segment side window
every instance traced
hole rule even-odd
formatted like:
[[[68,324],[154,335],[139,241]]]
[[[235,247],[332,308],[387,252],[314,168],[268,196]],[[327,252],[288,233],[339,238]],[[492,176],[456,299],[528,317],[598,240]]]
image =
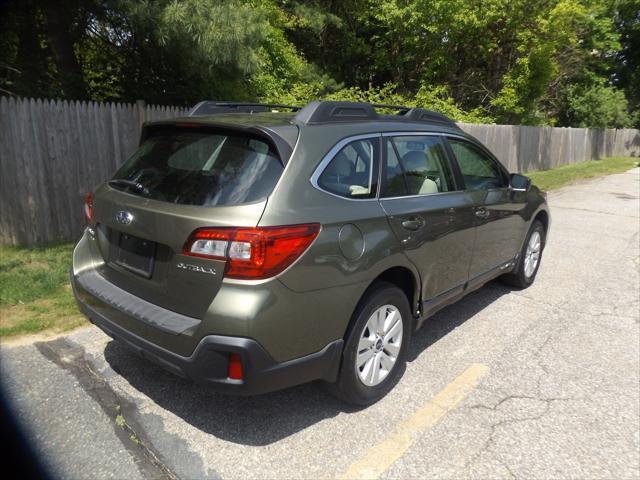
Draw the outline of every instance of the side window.
[[[471,190],[483,190],[497,188],[502,188],[506,186],[506,179],[503,171],[495,161],[479,149],[468,142],[449,138],[448,140],[455,156],[465,182],[466,189]]]
[[[384,185],[382,196],[389,197],[408,195],[423,195],[450,191],[454,189],[451,171],[450,171],[441,139],[436,136],[400,136],[396,137],[389,137],[386,142],[386,156],[384,168]]]
[[[386,159],[383,172],[384,172],[384,179],[382,193],[382,197],[394,197],[407,195],[407,186],[406,186],[404,170],[400,164],[397,153],[391,140],[387,138],[386,143]]]
[[[318,178],[318,186],[324,190],[346,198],[359,199],[375,198],[377,189],[378,173],[378,137],[369,139],[356,140],[343,147],[332,159]]]

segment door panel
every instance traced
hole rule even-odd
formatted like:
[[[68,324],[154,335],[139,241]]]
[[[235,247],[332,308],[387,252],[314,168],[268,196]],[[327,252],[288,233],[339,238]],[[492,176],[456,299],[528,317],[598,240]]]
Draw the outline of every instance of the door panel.
[[[420,272],[422,283],[422,300],[429,300],[456,287],[466,283],[474,245],[475,227],[472,197],[465,192],[457,190],[442,139],[438,136],[416,135],[400,135],[385,137],[382,167],[382,192],[380,203],[387,214],[391,228],[405,249],[405,253]]]
[[[513,201],[513,194],[508,187],[508,175],[502,166],[484,150],[468,141],[457,138],[448,138],[448,143],[465,185],[465,190],[472,199],[476,232],[473,256],[469,271],[469,279],[472,279],[506,263],[514,258],[519,248],[519,233],[522,229],[522,218],[517,214],[523,205]]]
[[[516,234],[522,230],[517,226],[521,221],[512,208],[509,189],[499,189],[468,192],[473,199],[475,220],[477,225],[476,242],[474,246],[474,253],[469,273],[469,279],[473,278],[508,262],[513,259],[517,251],[516,240]]]
[[[419,271],[422,279],[422,300],[429,300],[457,286],[462,285],[468,280],[468,271],[471,260],[475,234],[472,204],[472,200],[469,195],[463,192],[450,193],[389,199],[381,199],[381,204],[388,216],[389,222],[394,232],[405,248],[405,253]],[[420,219],[422,224],[418,229],[407,228],[406,222]]]

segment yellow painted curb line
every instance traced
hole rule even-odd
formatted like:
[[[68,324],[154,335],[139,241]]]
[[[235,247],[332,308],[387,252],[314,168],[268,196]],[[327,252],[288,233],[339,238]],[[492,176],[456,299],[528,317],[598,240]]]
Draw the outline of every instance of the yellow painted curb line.
[[[405,420],[383,441],[369,449],[359,460],[354,463],[341,475],[336,478],[341,480],[352,479],[377,479],[411,447],[420,432],[424,431],[436,424],[447,412],[451,410],[467,396],[472,392],[482,377],[488,373],[489,368],[481,364],[473,364],[444,388],[409,418]]]

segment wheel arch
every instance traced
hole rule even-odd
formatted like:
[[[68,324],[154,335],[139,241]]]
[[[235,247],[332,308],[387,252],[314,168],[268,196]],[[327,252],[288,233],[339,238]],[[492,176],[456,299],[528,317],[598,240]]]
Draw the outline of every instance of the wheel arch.
[[[524,217],[524,227],[522,232],[518,250],[516,255],[519,256],[524,246],[527,236],[532,224],[537,220],[542,222],[545,233],[545,245],[548,232],[550,221],[549,213],[544,204],[541,204],[530,213]]]
[[[543,249],[546,244],[548,237],[550,221],[549,212],[544,208],[540,208],[533,216],[529,225],[527,232],[531,227],[531,226],[536,220],[541,222],[544,230],[543,241]],[[525,239],[526,241],[526,234]]]
[[[549,215],[547,211],[541,208],[533,218],[532,222],[538,220],[542,223],[546,234],[548,230],[549,226]]]
[[[377,281],[385,281],[394,285],[401,289],[407,297],[412,313],[415,315],[420,298],[419,282],[414,272],[412,272],[409,268],[402,266],[396,266],[387,269],[378,275],[371,283],[372,284]]]
[[[348,338],[355,320],[354,315],[360,305],[365,297],[380,282],[384,282],[389,283],[397,287],[404,292],[407,297],[412,314],[415,317],[420,301],[420,282],[416,272],[405,266],[399,265],[388,268],[379,273],[367,286],[356,303],[351,313],[350,319],[343,335],[344,339]],[[415,325],[415,319],[414,317],[414,327]]]

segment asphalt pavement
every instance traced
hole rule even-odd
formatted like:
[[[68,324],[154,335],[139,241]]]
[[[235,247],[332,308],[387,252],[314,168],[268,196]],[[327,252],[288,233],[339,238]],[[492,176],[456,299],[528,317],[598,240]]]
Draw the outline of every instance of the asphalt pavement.
[[[495,281],[437,314],[414,336],[405,376],[386,398],[365,410],[344,406],[315,383],[257,397],[244,398],[219,395],[164,372],[90,326],[55,339],[3,343],[0,347],[1,384],[34,447],[54,474],[69,478],[297,478],[537,478],[640,479],[640,168],[631,171],[569,186],[548,194],[553,224],[535,285],[519,292]]]

